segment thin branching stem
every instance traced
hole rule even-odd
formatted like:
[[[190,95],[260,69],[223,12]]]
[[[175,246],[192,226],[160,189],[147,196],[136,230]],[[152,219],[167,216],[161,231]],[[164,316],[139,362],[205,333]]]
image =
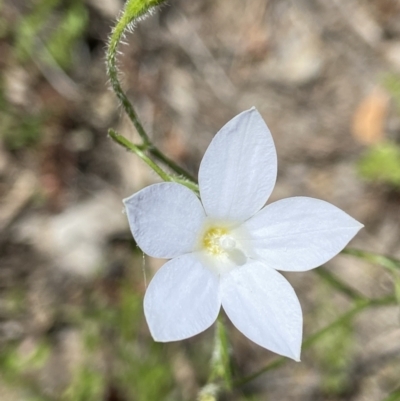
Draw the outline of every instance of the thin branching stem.
[[[122,106],[135,127],[142,140],[145,145],[150,145],[151,142],[139,119],[137,114],[122,88],[119,78],[119,73],[117,65],[117,56],[119,44],[128,30],[133,28],[134,22],[148,13],[151,9],[164,2],[164,0],[132,0],[127,2],[121,17],[114,28],[110,37],[109,40],[106,58],[108,75],[113,89],[116,95],[121,102]]]
[[[118,48],[127,31],[132,31],[135,23],[149,13],[156,7],[165,2],[165,0],[128,0],[124,10],[119,20],[113,30],[109,40],[106,58],[108,76],[113,90],[120,101],[124,110],[135,127],[142,141],[143,150],[147,151],[155,158],[168,167],[177,174],[182,176],[196,184],[196,179],[189,173],[165,155],[152,143],[137,114],[134,108],[123,89],[119,77],[119,73],[117,63]]]
[[[181,175],[192,182],[195,183],[197,182],[196,178],[169,158],[156,147],[154,145],[150,145],[148,149],[149,153],[157,159],[167,166],[173,171],[178,174]]]
[[[146,154],[143,150],[143,146],[136,145],[131,142],[123,136],[119,134],[114,130],[110,128],[109,133],[109,137],[115,142],[122,146],[126,149],[134,153],[138,156],[151,168],[160,176],[160,178],[167,182],[173,181],[170,175],[161,168],[150,158]]]
[[[145,152],[146,148],[144,145],[137,145],[133,143],[123,136],[118,133],[115,130],[111,129],[109,131],[109,137],[115,142],[129,151],[135,154],[143,160],[163,181],[170,182],[175,182],[183,185],[187,187],[193,191],[198,194],[199,192],[198,185],[195,183],[186,179],[185,177],[178,177],[174,175],[171,175],[164,170],[151,159]]]

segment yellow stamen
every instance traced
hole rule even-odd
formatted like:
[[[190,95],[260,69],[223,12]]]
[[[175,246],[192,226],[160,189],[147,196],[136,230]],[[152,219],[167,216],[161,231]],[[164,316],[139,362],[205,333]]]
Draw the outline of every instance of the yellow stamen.
[[[220,255],[225,253],[225,249],[221,247],[220,241],[221,237],[222,237],[228,234],[228,229],[221,227],[210,227],[204,234],[202,241],[202,245],[205,250],[209,253],[213,255]]]

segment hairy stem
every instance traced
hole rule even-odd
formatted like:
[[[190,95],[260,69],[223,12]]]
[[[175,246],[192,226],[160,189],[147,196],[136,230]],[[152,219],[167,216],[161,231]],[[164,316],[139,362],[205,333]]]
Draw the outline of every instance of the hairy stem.
[[[136,145],[131,142],[126,138],[115,131],[116,130],[111,129],[109,131],[109,137],[115,142],[129,151],[135,153],[139,157],[154,171],[158,174],[161,179],[167,182],[174,182],[179,183],[187,187],[193,191],[198,194],[199,193],[199,189],[197,184],[183,177],[183,178],[171,175],[164,170],[159,166],[145,153],[147,147],[143,145]]]
[[[164,2],[164,0],[131,0],[126,3],[125,9],[120,19],[117,23],[112,32],[108,45],[107,56],[106,54],[107,69],[112,87],[116,95],[120,101],[125,111],[137,130],[145,145],[149,145],[151,142],[140,121],[137,114],[122,88],[118,75],[117,59],[118,47],[127,29],[133,25],[136,20],[148,13],[151,9]]]
[[[147,156],[143,150],[143,146],[136,145],[128,140],[123,136],[119,134],[110,128],[109,133],[109,137],[122,146],[128,150],[134,153],[138,156],[151,168],[165,181],[173,181],[170,175],[161,168],[151,159]]]
[[[143,142],[143,149],[148,151],[152,156],[167,166],[178,175],[181,175],[194,183],[196,182],[195,178],[188,172],[166,156],[153,144],[140,121],[138,116],[122,87],[119,77],[117,62],[118,47],[126,32],[132,29],[135,22],[149,13],[156,7],[165,2],[165,0],[128,0],[122,15],[113,30],[109,40],[106,58],[108,76],[113,90],[120,101],[124,110],[135,127]]]
[[[173,171],[178,174],[183,176],[187,179],[194,183],[198,182],[197,181],[196,178],[189,173],[184,169],[178,165],[173,161],[166,156],[157,148],[152,145],[151,145],[148,150],[150,154],[154,156],[157,159],[166,165]]]
[[[216,323],[213,351],[210,365],[211,367],[209,377],[206,385],[202,387],[197,397],[197,401],[215,401],[218,399],[218,395],[224,391],[229,391],[232,387],[232,381],[230,363],[230,348],[225,326],[220,314]]]

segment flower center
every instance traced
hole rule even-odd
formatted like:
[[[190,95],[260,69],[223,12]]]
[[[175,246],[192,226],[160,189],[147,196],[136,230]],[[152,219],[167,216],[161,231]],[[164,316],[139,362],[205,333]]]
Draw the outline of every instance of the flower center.
[[[224,254],[236,247],[236,243],[235,239],[228,235],[230,230],[220,227],[210,227],[204,234],[202,241],[203,248],[210,254],[215,256]]]
[[[207,224],[201,234],[199,244],[199,256],[207,267],[212,271],[218,274],[222,274],[227,272],[234,268],[245,264],[247,259],[246,253],[242,243],[237,237],[237,227],[231,224],[222,224],[217,222],[217,224]]]

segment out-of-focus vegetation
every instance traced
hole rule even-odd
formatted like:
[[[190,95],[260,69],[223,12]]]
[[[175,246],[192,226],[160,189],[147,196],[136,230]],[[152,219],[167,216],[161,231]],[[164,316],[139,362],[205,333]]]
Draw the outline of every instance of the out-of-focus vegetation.
[[[383,79],[383,86],[386,88],[393,99],[398,112],[400,115],[400,75],[391,73],[386,75]]]
[[[395,143],[386,141],[373,146],[366,153],[359,161],[359,170],[361,175],[370,181],[386,184],[397,189],[400,188],[400,146]]]
[[[349,386],[351,387],[349,371],[351,365],[352,353],[354,338],[354,330],[352,321],[348,320],[330,330],[316,345],[314,349],[315,358],[321,369],[324,373],[322,377],[322,386],[323,390],[327,395],[332,394],[340,395],[345,392]],[[316,317],[318,320],[318,314],[323,314],[330,313],[336,316],[339,311],[330,309],[334,308],[329,301],[336,291],[327,283],[322,283],[319,289],[325,295],[320,299],[325,299],[316,311]]]
[[[42,128],[45,117],[41,113],[35,114],[26,114],[22,120],[20,117],[21,110],[8,102],[4,97],[4,92],[0,85],[0,132],[4,139],[5,144],[9,149],[14,150],[24,148],[29,148],[39,143],[42,136]]]
[[[390,187],[396,189],[400,189],[400,143],[388,140],[383,140],[371,146],[360,159],[358,165],[359,172],[366,180],[378,183],[385,184]],[[383,80],[383,85],[390,95],[394,103],[395,109],[400,117],[400,77],[396,74],[388,74]]]
[[[356,321],[357,314],[372,307],[394,305],[393,293],[400,299],[400,265],[388,259],[365,258],[380,279],[371,298],[355,297],[350,285],[345,286],[331,278],[321,280],[309,272],[317,289],[310,301],[306,290],[300,297],[308,314],[302,365],[296,364],[253,347],[232,328],[222,340],[225,344],[220,362],[210,376],[209,363],[213,358],[211,335],[175,344],[160,344],[153,342],[145,325],[142,308],[144,285],[141,256],[136,255],[129,240],[124,242],[130,256],[123,264],[127,270],[110,282],[107,269],[101,270],[96,278],[84,279],[76,284],[78,295],[52,300],[51,312],[43,312],[43,327],[31,329],[32,300],[27,296],[35,282],[34,273],[47,263],[46,257],[35,262],[31,252],[32,241],[28,240],[29,250],[17,248],[10,262],[2,259],[9,241],[21,241],[17,228],[26,213],[56,217],[61,208],[49,211],[32,202],[27,213],[24,208],[44,188],[40,187],[1,228],[0,269],[9,264],[11,272],[1,275],[0,330],[0,400],[3,387],[13,393],[5,401],[189,401],[206,381],[221,378],[232,383],[232,392],[220,400],[261,401],[271,398],[267,390],[274,386],[278,399],[309,399],[350,400],[357,344]],[[106,138],[107,122],[98,122],[110,108],[117,108],[117,103],[108,102],[107,76],[82,84],[82,91],[96,84],[97,88],[80,103],[75,103],[57,92],[50,80],[52,71],[72,76],[95,42],[102,57],[91,55],[93,64],[89,72],[104,71],[104,51],[106,38],[114,21],[83,0],[36,0],[10,5],[12,19],[0,14],[0,51],[7,56],[0,61],[1,72],[9,75],[0,77],[0,140],[15,169],[32,169],[43,186],[61,185],[79,188],[80,192],[66,195],[70,202],[98,196],[96,189],[106,182],[113,191],[117,191],[119,172],[111,175],[107,159],[113,145]],[[226,17],[219,9],[230,10],[229,3],[210,1],[201,6],[184,4],[198,9],[208,28],[216,29],[209,53],[202,54],[202,46],[189,46],[175,38],[169,48],[162,47],[171,33],[154,40],[141,54],[136,36],[131,48],[126,47],[127,79],[132,72],[134,82],[145,92],[141,100],[144,112],[155,109],[154,115],[173,115],[168,124],[172,144],[168,148],[183,160],[188,157],[176,132],[186,132],[195,141],[194,116],[189,114],[179,123],[175,109],[157,109],[160,103],[189,104],[189,113],[201,108],[190,96],[204,96],[202,100],[218,113],[201,113],[210,132],[219,124],[220,111],[232,107],[221,103],[219,83],[229,92],[229,80],[210,81],[211,92],[204,87],[204,76],[197,77],[195,69],[214,70],[219,61],[226,70],[233,69],[232,82],[244,81],[249,92],[232,97],[235,104],[258,93],[262,100],[256,106],[267,104],[264,111],[273,110],[278,117],[271,125],[279,132],[279,120],[286,123],[290,116],[284,109],[298,101],[296,119],[309,112],[313,127],[317,118],[310,99],[325,82],[318,76],[297,84],[289,80],[273,83],[273,71],[261,66],[274,50],[272,34],[267,32],[272,20],[265,22],[259,9],[268,14],[271,1],[246,1],[246,14],[236,10]],[[378,183],[398,190],[400,186],[400,153],[398,137],[369,146],[364,155],[356,153],[351,162],[354,169],[358,158],[358,170],[368,185]],[[275,135],[281,149],[304,142],[311,151],[300,163],[298,158],[305,152],[298,151],[283,158],[282,165],[289,160],[300,171],[299,182],[307,181],[301,174],[309,159],[317,159],[326,138],[297,139],[297,121],[287,128],[292,137]],[[22,72],[24,78],[35,77],[28,85],[31,92],[40,92],[40,96],[16,101],[8,95],[13,91],[5,86],[19,82],[9,74]],[[214,6],[220,14],[220,22],[230,26],[235,19],[245,18],[238,39],[228,31],[223,35],[209,22],[207,14]],[[400,82],[397,75],[390,74],[383,83],[400,112]],[[397,381],[388,372],[381,386],[389,396],[385,401],[400,400]],[[172,57],[173,51],[178,53],[176,65],[163,71],[157,57]],[[310,65],[315,66],[315,48],[306,49],[300,73],[311,53]],[[47,283],[57,295],[66,276]],[[333,299],[338,296],[344,298],[348,314],[335,304]],[[162,80],[176,74],[175,92]],[[73,349],[65,351],[64,336],[72,334]],[[0,178],[0,196],[5,196],[8,186],[2,174]],[[100,112],[84,119],[90,112],[89,102],[95,103]],[[385,356],[396,370],[399,365],[396,355]],[[362,254],[355,254],[347,266],[352,271],[354,261],[363,260]],[[250,379],[242,385],[241,380],[256,371],[259,381]],[[52,241],[39,227],[39,242]],[[161,24],[168,24],[168,8],[160,18]],[[272,17],[273,24],[286,15],[280,11]],[[312,46],[314,39],[301,41],[301,46]],[[332,82],[327,99],[338,90]],[[13,323],[24,321],[24,328],[14,329]],[[272,85],[259,84],[263,74]],[[219,55],[216,46],[225,46],[225,54]],[[15,181],[20,174],[12,172],[9,182]],[[24,226],[29,231],[34,221],[28,220]],[[119,120],[119,112],[113,111],[111,119]],[[292,391],[294,387],[306,389],[301,394]],[[284,41],[305,35],[302,30],[300,35],[288,36]],[[14,273],[18,284],[7,281]],[[52,314],[51,323],[46,325],[46,314]],[[0,2],[0,13],[4,10],[7,0]],[[65,373],[65,377],[52,376],[53,372]],[[389,272],[386,276],[379,265],[384,265]],[[54,274],[52,264],[45,276]],[[323,149],[320,161],[328,160]],[[267,103],[274,90],[278,95]],[[0,205],[0,225],[4,207]],[[230,349],[229,340],[238,346]],[[288,65],[296,65],[297,56]],[[18,159],[25,153],[30,153],[23,160]],[[311,23],[323,23],[318,18]],[[14,262],[19,253],[22,259]],[[205,33],[194,33],[201,38]],[[285,103],[285,93],[290,100]]]
[[[143,325],[142,306],[142,297],[133,288],[132,275],[130,279],[118,280],[113,283],[113,291],[117,297],[107,298],[101,288],[97,291],[88,291],[84,308],[70,308],[64,318],[64,323],[79,330],[82,336],[80,363],[75,369],[71,381],[63,393],[61,401],[95,401],[106,399],[107,394],[119,394],[122,399],[143,401],[152,400],[180,400],[180,396],[174,390],[174,381],[171,374],[171,364],[163,357],[163,345],[152,342],[146,344],[140,329]],[[30,347],[27,353],[20,344],[10,344],[0,351],[0,368],[2,379],[11,385],[15,385],[27,391],[30,400],[46,401],[55,399],[42,393],[32,377],[37,377],[47,364],[51,363],[51,351],[55,344],[51,334]],[[112,358],[113,362],[111,370],[102,365],[102,358]],[[18,300],[19,304],[26,306],[26,300]],[[21,308],[20,313],[25,311]]]
[[[15,49],[16,55],[23,63],[32,57],[41,58],[43,62],[52,64],[56,63],[63,69],[70,67],[73,62],[74,47],[76,46],[84,31],[87,24],[88,15],[84,3],[80,0],[72,0],[67,2],[60,0],[42,0],[32,3],[32,8],[29,14],[21,17],[16,28],[15,35]]]
[[[87,26],[88,20],[87,6],[80,0],[72,0],[66,2],[62,0],[40,0],[27,4],[29,12],[19,15],[15,25],[10,25],[6,19],[0,13],[0,37],[11,36],[14,43],[12,50],[14,56],[22,65],[32,63],[46,70],[46,67],[60,69],[68,71],[74,62],[74,56]],[[10,149],[14,150],[37,145],[43,137],[43,125],[51,116],[50,110],[41,110],[37,107],[24,113],[24,117],[21,119],[21,108],[7,101],[4,95],[4,83],[2,78],[0,82],[0,133],[4,138],[6,144]]]

